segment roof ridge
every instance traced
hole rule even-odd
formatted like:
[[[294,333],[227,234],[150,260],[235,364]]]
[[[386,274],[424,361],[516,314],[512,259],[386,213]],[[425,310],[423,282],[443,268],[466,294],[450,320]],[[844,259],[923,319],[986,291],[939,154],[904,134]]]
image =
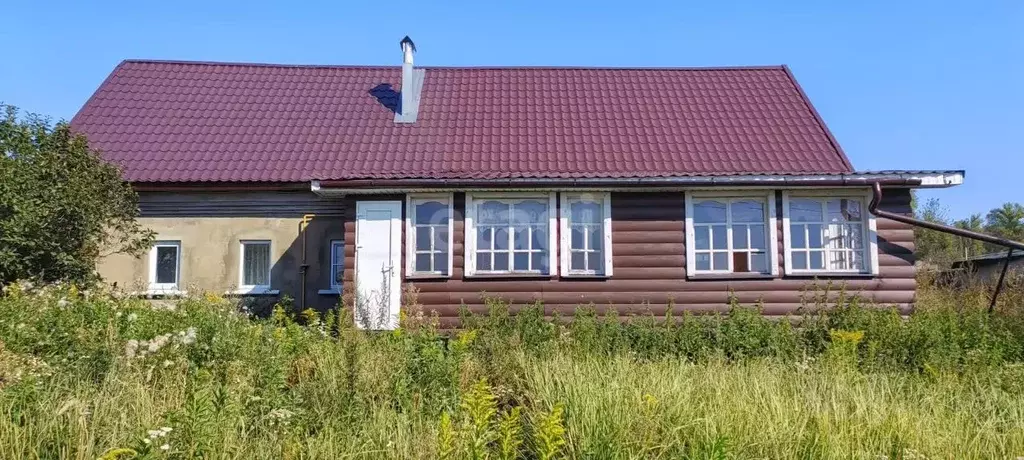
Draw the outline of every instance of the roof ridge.
[[[482,65],[472,66],[416,66],[421,69],[450,70],[462,69],[469,70],[650,70],[673,71],[709,71],[764,70],[784,70],[786,65],[713,66],[681,66],[677,67],[667,66],[547,66],[543,65],[531,66],[511,66],[507,65],[491,66]],[[374,69],[399,69],[402,65],[325,64],[300,64],[223,61],[204,61],[148,59],[125,59],[122,63],[199,65],[253,67],[309,68]]]

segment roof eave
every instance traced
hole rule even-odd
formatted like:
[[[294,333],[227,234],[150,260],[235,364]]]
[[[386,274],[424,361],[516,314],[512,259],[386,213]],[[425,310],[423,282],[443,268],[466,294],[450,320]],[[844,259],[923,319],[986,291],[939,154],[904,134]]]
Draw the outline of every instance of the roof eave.
[[[552,178],[468,179],[424,179],[420,178],[396,179],[313,180],[310,184],[310,190],[319,194],[334,194],[339,193],[358,194],[423,190],[502,189],[550,189],[555,188],[578,189],[614,189],[631,190],[654,189],[662,190],[713,187],[836,187],[869,186],[876,183],[889,187],[930,188],[945,188],[963,184],[964,171],[888,171],[884,172],[859,172],[840,174],[810,175],[737,175],[648,178],[578,178],[574,179]]]

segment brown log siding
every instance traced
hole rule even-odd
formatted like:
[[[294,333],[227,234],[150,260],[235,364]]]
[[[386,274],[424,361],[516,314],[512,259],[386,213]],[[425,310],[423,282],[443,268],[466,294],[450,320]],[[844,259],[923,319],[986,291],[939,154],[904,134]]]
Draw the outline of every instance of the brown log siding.
[[[461,304],[475,311],[483,311],[485,297],[498,297],[512,304],[514,309],[539,301],[543,302],[546,314],[571,315],[577,306],[592,303],[599,312],[612,307],[621,313],[650,311],[657,315],[664,314],[671,304],[672,313],[727,311],[730,294],[743,304],[762,302],[765,315],[790,315],[830,283],[834,299],[841,286],[846,292],[880,304],[895,305],[908,313],[915,298],[914,239],[912,226],[885,219],[877,219],[880,274],[876,277],[834,277],[827,280],[783,275],[783,241],[781,192],[777,192],[779,277],[767,279],[686,279],[684,196],[682,192],[637,193],[612,193],[612,231],[614,276],[606,279],[551,278],[465,278],[464,273],[464,193],[455,193],[453,233],[453,275],[446,279],[407,280],[404,273],[405,241],[403,236],[403,281],[417,290],[417,301],[428,311],[434,310],[448,323],[456,318]],[[347,197],[345,207],[345,241],[355,241],[355,200],[374,199],[404,201],[404,196]],[[910,192],[904,188],[887,190],[881,207],[894,212],[910,213]],[[354,286],[355,244],[346,244],[345,285]]]

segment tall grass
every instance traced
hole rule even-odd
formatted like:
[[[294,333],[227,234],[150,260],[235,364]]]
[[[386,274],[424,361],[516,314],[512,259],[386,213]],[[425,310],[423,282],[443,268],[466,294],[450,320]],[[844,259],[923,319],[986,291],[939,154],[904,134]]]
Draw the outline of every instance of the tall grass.
[[[278,307],[270,318],[251,318],[225,299],[210,295],[157,305],[97,290],[81,291],[68,285],[34,288],[12,285],[0,297],[0,458],[789,458],[1014,458],[1024,453],[1024,294],[1012,289],[995,315],[985,314],[983,294],[923,290],[918,312],[905,320],[894,311],[847,300],[840,307],[792,322],[763,319],[754,307],[735,306],[729,315],[672,318],[600,316],[583,306],[572,319],[546,322],[539,304],[509,316],[507,305],[493,301],[487,314],[464,316],[466,328],[449,336],[438,332],[430,315],[412,315],[398,332],[370,333],[351,328],[351,314],[342,308],[324,315]]]

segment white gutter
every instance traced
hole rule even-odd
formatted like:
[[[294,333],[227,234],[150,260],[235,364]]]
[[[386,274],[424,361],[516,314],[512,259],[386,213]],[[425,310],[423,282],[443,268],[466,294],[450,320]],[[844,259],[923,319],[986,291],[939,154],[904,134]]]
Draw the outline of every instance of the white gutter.
[[[418,192],[491,191],[541,190],[556,191],[680,191],[710,188],[741,188],[745,189],[810,187],[823,188],[866,187],[877,181],[882,182],[903,181],[914,185],[889,185],[893,187],[934,188],[945,188],[962,185],[965,175],[964,171],[885,171],[826,175],[743,175],[697,176],[657,178],[588,178],[566,179],[553,178],[489,179],[477,180],[455,179],[409,179],[409,185],[403,185],[404,180],[358,180],[359,186],[323,187],[320,180],[311,180],[311,191],[321,196],[334,196]]]

